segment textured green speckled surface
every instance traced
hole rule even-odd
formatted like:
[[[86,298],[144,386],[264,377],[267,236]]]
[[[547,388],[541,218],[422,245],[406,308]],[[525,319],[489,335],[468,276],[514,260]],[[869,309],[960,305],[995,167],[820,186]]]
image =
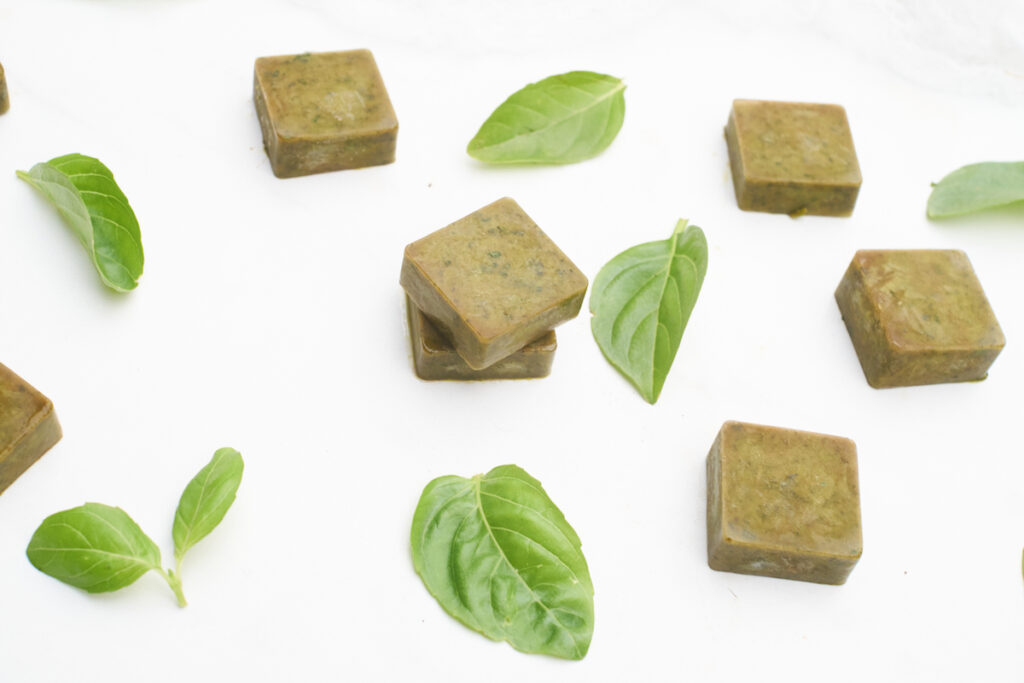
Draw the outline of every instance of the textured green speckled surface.
[[[0,114],[5,113],[9,108],[9,97],[5,74],[2,64],[0,64]]]
[[[1004,336],[966,254],[958,250],[863,250],[856,253],[836,291],[835,297],[867,380],[872,387],[880,388],[978,380],[983,378],[1005,344]]]
[[[367,49],[340,52],[318,53],[258,58],[255,63],[254,98],[266,148],[275,176],[288,177],[385,164],[394,161],[398,123],[382,79],[372,55]]]
[[[511,198],[503,198],[407,246],[405,250],[400,282],[417,307],[448,330],[453,346],[471,368],[480,370],[514,353],[544,333],[578,314],[588,283],[587,278]]]
[[[62,434],[52,403],[48,399],[4,365],[0,364],[0,493],[7,488],[61,438]]]
[[[735,100],[725,131],[737,203],[744,210],[776,213],[844,216],[852,213],[861,183],[861,175],[845,111],[839,105],[747,100]]]
[[[709,567],[717,570],[830,584],[843,584],[861,555],[862,542],[856,446],[847,438],[737,422],[724,423],[707,458],[707,518]]]

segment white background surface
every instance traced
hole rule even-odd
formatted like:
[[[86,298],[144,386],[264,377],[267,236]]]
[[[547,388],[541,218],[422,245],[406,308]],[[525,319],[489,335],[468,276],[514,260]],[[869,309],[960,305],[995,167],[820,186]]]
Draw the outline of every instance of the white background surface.
[[[1024,619],[1021,415],[1024,213],[931,223],[923,216],[930,182],[967,162],[1023,159],[1021,15],[1004,2],[963,13],[966,3],[826,3],[747,3],[716,11],[670,0],[490,3],[390,1],[0,0],[0,58],[7,72],[13,108],[0,119],[0,360],[53,399],[66,436],[0,498],[0,681],[456,681],[1021,680]],[[504,195],[513,196],[591,279],[614,254],[635,243],[667,237],[680,216],[704,227],[711,247],[708,277],[660,401],[651,407],[600,357],[585,314],[560,328],[554,372],[544,381],[423,383],[412,374],[398,273],[403,245]],[[466,629],[442,612],[413,571],[407,542],[412,513],[423,486],[436,475],[479,473],[501,463],[518,463],[539,479],[581,536],[596,588],[596,629],[589,655],[580,663],[524,655]],[[704,458],[721,423],[729,418],[849,436],[859,447],[865,551],[847,586],[831,587],[713,572],[705,565]],[[968,251],[1009,342],[985,382],[878,391],[866,385],[832,295],[856,248],[961,248]],[[361,47],[373,49],[400,120],[397,163],[285,181],[271,175],[251,100],[252,63],[257,56]],[[155,574],[118,593],[91,597],[36,572],[23,555],[32,532],[45,515],[89,500],[121,506],[171,555],[170,526],[180,491],[217,447],[238,447],[248,463],[239,498],[221,526],[185,558],[185,610]],[[853,218],[837,219],[742,213],[735,206],[722,131],[733,97],[836,102],[847,107],[865,181]],[[610,73],[628,80],[626,122],[616,142],[599,158],[566,168],[485,168],[464,154],[464,146],[493,108],[521,85],[574,68]],[[71,151],[98,156],[112,169],[140,219],[147,264],[139,288],[125,297],[106,292],[81,247],[59,217],[14,171]]]

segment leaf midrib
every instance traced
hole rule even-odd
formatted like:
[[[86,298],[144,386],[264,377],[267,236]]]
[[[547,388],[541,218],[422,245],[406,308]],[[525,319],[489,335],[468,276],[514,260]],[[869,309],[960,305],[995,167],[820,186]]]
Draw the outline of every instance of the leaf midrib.
[[[551,119],[547,125],[542,128],[530,131],[525,131],[508,138],[496,144],[473,147],[474,150],[491,149],[499,149],[521,138],[537,134],[571,119],[589,110],[625,89],[625,83],[620,80],[614,89],[596,99],[590,104],[563,117]],[[535,109],[531,109],[515,101],[514,105],[539,113],[544,114]],[[577,86],[569,83],[568,87],[592,94]],[[494,123],[512,127],[502,122],[495,121]],[[544,96],[551,97],[546,92]]]
[[[214,471],[224,458],[222,457],[214,463],[213,467],[208,470],[206,476],[202,482],[200,488],[195,505],[191,513],[191,522],[185,520],[184,514],[181,516],[182,522],[185,529],[184,539],[181,548],[175,548],[176,557],[180,558],[194,543],[192,540],[192,533],[196,525],[197,517],[209,483],[214,474]]]
[[[580,652],[579,643],[574,633],[563,624],[552,611],[537,595],[508,558],[494,534],[483,508],[480,496],[482,478],[474,477],[472,481],[478,509],[488,535],[499,553],[501,558],[513,572],[527,590],[535,602],[541,606],[561,629],[567,633],[574,643],[575,655],[579,658]]]
[[[539,512],[528,506],[518,502],[489,492],[485,492],[481,490],[481,494],[493,498],[504,501],[511,504],[534,513],[550,527],[556,531],[559,535],[574,547],[572,542],[556,524]],[[492,527],[496,529],[503,529],[519,535],[536,544],[568,570],[577,584],[582,582],[574,570],[551,549],[538,541],[517,530],[505,527]]]

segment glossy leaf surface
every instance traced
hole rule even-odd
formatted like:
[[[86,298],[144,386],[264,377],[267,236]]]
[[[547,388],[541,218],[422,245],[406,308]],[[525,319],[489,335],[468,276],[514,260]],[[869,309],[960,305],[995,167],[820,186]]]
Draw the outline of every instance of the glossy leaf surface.
[[[648,402],[653,403],[658,399],[682,338],[683,333],[701,288],[707,268],[707,242],[701,229],[680,219],[670,239],[640,244],[619,254],[603,267],[594,282],[590,302],[592,333],[606,359],[628,379]]]
[[[424,490],[414,516],[411,537],[414,566],[430,592],[447,612],[469,627],[494,640],[505,640],[522,652],[546,654],[567,659],[582,659],[590,646],[594,620],[592,583],[578,536],[536,480],[516,465],[506,465],[473,477],[446,476],[435,479]]]
[[[55,206],[89,253],[103,282],[112,289],[123,292],[135,289],[143,270],[144,258],[138,221],[125,196],[116,183],[110,170],[97,159],[79,154],[71,154],[37,164],[28,172],[18,171],[17,175],[41,192]]]
[[[87,503],[81,506],[53,514],[44,520],[34,534],[27,548],[28,559],[39,570],[63,582],[93,593],[113,591],[129,585],[151,569],[160,570],[160,551],[155,544],[124,511],[118,508],[96,503]]]
[[[1024,162],[984,162],[965,166],[949,174],[934,186],[927,205],[927,213],[930,218],[945,218],[1005,206],[1024,201]]]
[[[467,152],[476,159],[491,163],[532,164],[560,164],[576,162],[595,156],[609,146],[620,130],[624,117],[624,83],[615,77],[584,71],[576,71],[550,77],[526,86],[512,95],[491,114],[467,147]]]
[[[222,448],[216,451],[212,459],[188,484],[182,495],[175,515],[172,532],[175,546],[175,555],[179,562],[186,551],[211,532],[222,520],[234,501],[242,478],[244,464],[239,452],[231,448]]]

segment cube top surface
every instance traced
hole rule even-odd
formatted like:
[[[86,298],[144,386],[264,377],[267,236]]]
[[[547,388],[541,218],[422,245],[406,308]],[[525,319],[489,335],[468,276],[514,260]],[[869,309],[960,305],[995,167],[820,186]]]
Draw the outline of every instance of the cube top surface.
[[[812,183],[816,185],[860,186],[861,175],[845,110],[840,105],[750,100],[734,100],[732,117],[746,181],[773,181],[789,183]]]
[[[492,339],[509,333],[573,297],[582,297],[588,283],[587,279],[569,259],[511,198],[503,198],[407,246],[404,256],[439,293],[447,303],[481,340]]]
[[[0,363],[0,456],[16,445],[18,441],[28,434],[42,418],[49,414],[53,409],[51,401],[5,366]]]
[[[1005,338],[966,254],[959,250],[864,250],[856,252],[852,265],[859,270],[866,295],[876,310],[879,323],[890,345],[901,350],[958,350],[1001,349],[1005,344]]]
[[[267,114],[275,132],[281,139],[328,139],[353,134],[397,129],[397,119],[372,53],[368,49],[257,58],[255,65],[255,77],[265,99]]]
[[[784,551],[858,559],[861,553],[862,542],[856,448],[853,442],[845,438],[808,432],[728,421],[722,426],[720,456],[722,515],[722,534],[730,542]]]

